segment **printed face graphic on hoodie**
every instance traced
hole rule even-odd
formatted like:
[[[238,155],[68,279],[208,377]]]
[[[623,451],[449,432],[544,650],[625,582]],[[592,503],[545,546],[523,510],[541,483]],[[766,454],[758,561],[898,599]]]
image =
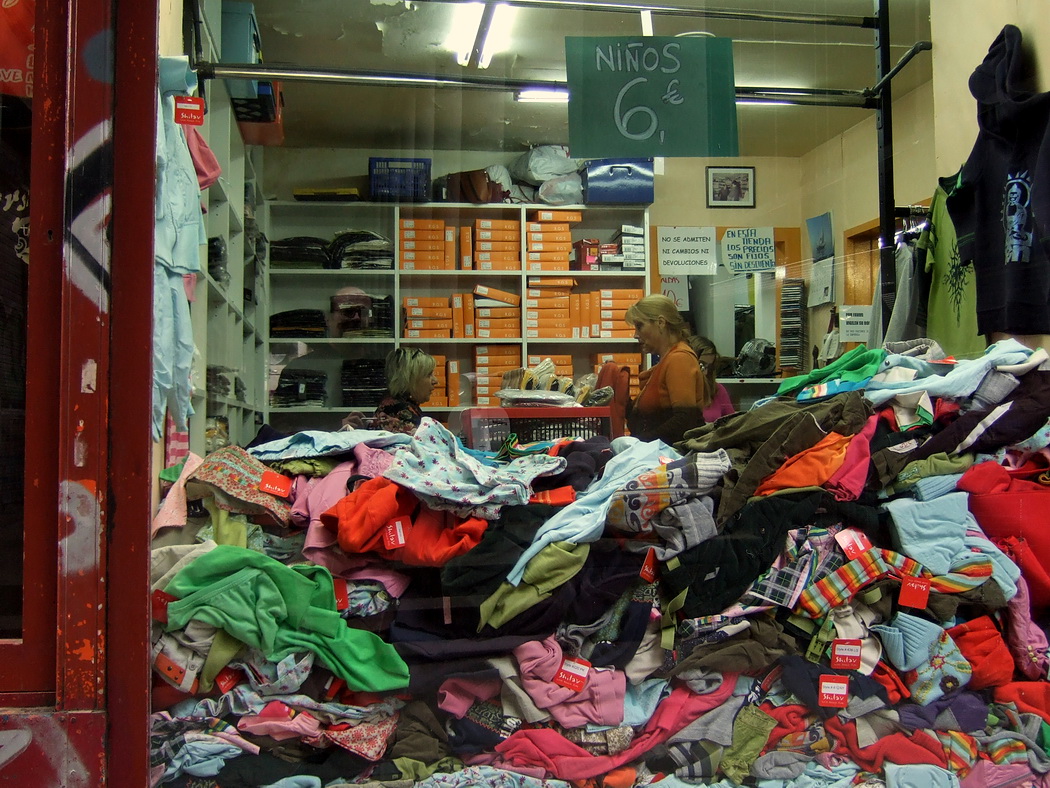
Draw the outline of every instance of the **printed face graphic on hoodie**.
[[[1005,236],[1005,262],[1028,262],[1030,258],[1033,235],[1031,228],[1030,196],[1031,192],[1031,184],[1027,171],[1017,174],[1010,174],[1006,184],[1003,213]]]

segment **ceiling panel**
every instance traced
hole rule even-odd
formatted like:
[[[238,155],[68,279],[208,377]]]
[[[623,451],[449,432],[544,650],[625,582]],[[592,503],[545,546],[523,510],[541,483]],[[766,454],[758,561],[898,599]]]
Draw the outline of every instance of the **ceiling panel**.
[[[459,66],[444,44],[454,24],[456,2],[370,2],[366,0],[254,0],[267,64],[302,67],[563,82],[565,78],[564,35],[640,35],[641,21],[639,13],[516,7],[508,52],[496,54],[487,70]],[[435,149],[517,151],[539,143],[568,143],[566,106],[515,103],[511,92],[455,89],[357,86],[285,81],[285,145],[295,147],[351,147],[423,151]],[[709,19],[702,16],[655,14],[653,25],[656,36],[703,32],[733,38],[737,86],[862,89],[875,83],[875,56],[873,31],[823,25]],[[845,108],[739,105],[740,153],[747,156],[798,156],[864,119],[870,111]],[[929,0],[891,0],[891,61],[895,63],[916,40],[929,38]],[[745,10],[800,14],[865,16],[873,12],[870,0],[750,0]],[[893,81],[896,96],[930,79],[930,53],[921,53]],[[675,5],[699,11],[742,7],[694,1]]]

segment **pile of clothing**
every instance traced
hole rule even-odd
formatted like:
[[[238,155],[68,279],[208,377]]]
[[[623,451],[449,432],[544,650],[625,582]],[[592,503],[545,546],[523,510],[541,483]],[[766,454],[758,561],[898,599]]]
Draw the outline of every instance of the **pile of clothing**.
[[[154,784],[178,786],[634,786],[965,786],[1050,785],[1050,657],[1043,623],[1050,612],[1050,536],[1041,518],[1050,498],[1050,358],[1006,339],[975,360],[955,362],[927,339],[871,350],[861,347],[825,368],[784,381],[776,398],[693,430],[675,447],[628,438],[566,439],[522,446],[500,457],[466,447],[442,425],[426,417],[413,436],[368,430],[302,432],[242,448],[230,446],[167,471],[171,486],[154,523]],[[187,518],[186,502],[200,500],[210,517]]]

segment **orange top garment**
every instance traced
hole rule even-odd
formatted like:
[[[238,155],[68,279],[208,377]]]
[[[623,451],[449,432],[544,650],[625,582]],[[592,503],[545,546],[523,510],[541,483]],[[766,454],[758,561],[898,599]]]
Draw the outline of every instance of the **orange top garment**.
[[[695,353],[685,341],[680,341],[667,352],[656,366],[639,373],[639,380],[642,388],[638,397],[632,404],[628,418],[631,434],[643,440],[660,439],[669,444],[681,441],[685,432],[704,423],[702,412],[706,382]]]

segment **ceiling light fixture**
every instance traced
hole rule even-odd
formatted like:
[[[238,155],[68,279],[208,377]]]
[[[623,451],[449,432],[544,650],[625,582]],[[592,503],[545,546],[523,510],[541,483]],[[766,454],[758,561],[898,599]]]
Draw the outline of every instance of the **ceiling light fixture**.
[[[568,90],[560,89],[523,89],[516,92],[515,99],[518,102],[531,103],[567,103],[569,100],[569,94]]]
[[[474,66],[480,70],[488,67],[494,54],[507,50],[510,45],[510,35],[517,9],[503,3],[474,3],[457,3],[450,32],[444,43],[446,48],[456,53],[456,62],[462,66]]]

